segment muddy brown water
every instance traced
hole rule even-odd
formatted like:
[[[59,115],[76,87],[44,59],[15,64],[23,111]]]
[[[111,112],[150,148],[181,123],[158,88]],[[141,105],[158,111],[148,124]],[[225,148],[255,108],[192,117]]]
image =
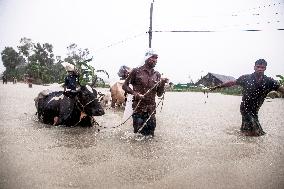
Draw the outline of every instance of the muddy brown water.
[[[104,129],[99,132],[96,127],[88,128],[74,127],[70,128],[61,126],[55,127],[38,122],[35,115],[36,111],[33,100],[40,91],[47,88],[55,90],[61,89],[58,85],[46,86],[33,85],[30,89],[26,84],[0,84],[0,189],[30,189],[37,188],[50,189],[81,188],[87,189],[100,188],[211,188],[236,188],[280,189],[284,187],[284,99],[276,99],[266,100],[260,111],[260,121],[267,134],[261,137],[244,137],[239,132],[241,117],[238,109],[242,97],[217,94],[210,94],[208,99],[201,93],[180,93],[166,92],[162,111],[158,107],[157,116],[157,126],[154,138],[145,138],[133,134],[130,121],[117,129]],[[105,127],[111,127],[117,125],[121,122],[122,110],[107,109],[106,115],[97,118],[98,123]]]

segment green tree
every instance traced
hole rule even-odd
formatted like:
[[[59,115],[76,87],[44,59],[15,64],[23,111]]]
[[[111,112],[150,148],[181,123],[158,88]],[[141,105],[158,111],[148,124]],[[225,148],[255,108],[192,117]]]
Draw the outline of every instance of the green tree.
[[[20,56],[18,52],[17,52],[11,47],[5,47],[3,51],[1,53],[3,64],[7,69],[14,69],[23,62],[23,60],[21,56]]]
[[[1,52],[2,58],[3,63],[6,68],[5,73],[9,76],[17,76],[18,79],[22,79],[24,75],[28,75],[33,77],[35,83],[41,84],[44,83],[59,82],[57,83],[63,82],[66,75],[66,72],[64,68],[61,64],[62,63],[61,56],[54,56],[53,50],[53,46],[48,43],[33,43],[31,39],[23,37],[25,38],[21,38],[19,47],[17,46],[19,53],[11,47],[7,47]],[[67,47],[68,52],[67,57],[63,60],[74,65],[76,69],[80,74],[80,81],[82,85],[90,84],[94,86],[98,80],[104,83],[103,79],[97,77],[97,72],[103,72],[109,77],[107,72],[104,70],[95,70],[94,67],[89,64],[93,58],[88,56],[90,55],[88,48],[84,49],[78,48],[76,44],[74,43]]]
[[[53,82],[54,74],[54,63],[55,61],[53,51],[53,47],[51,44],[47,43],[42,44],[38,43],[37,43],[33,46],[32,53],[28,58],[29,63],[27,67],[27,70],[30,75],[35,79],[37,83],[48,83]]]
[[[90,59],[89,55],[90,53],[88,49],[87,48],[85,49],[78,48],[78,46],[74,43],[70,44],[67,48],[67,57],[63,60],[66,62],[70,63],[74,65],[76,65],[80,62],[84,62],[86,60]]]
[[[27,58],[29,57],[33,49],[34,45],[34,44],[30,38],[27,38],[25,37],[20,39],[20,44],[22,45],[18,46],[17,45],[20,54]]]
[[[24,65],[25,61],[23,57],[21,56],[20,55],[16,50],[11,47],[5,47],[3,51],[1,52],[1,56],[3,64],[6,69],[5,74],[6,74],[8,78],[16,77],[18,78],[19,76],[16,68],[22,65]]]
[[[102,81],[100,82],[104,83],[104,80],[102,78],[98,77],[96,73],[98,72],[102,72],[106,74],[108,78],[110,78],[109,77],[108,73],[104,70],[95,70],[94,67],[89,64],[93,59],[93,57],[89,57],[90,52],[87,48],[85,49],[78,48],[78,46],[74,43],[73,43],[67,47],[68,52],[67,56],[64,60],[64,61],[74,65],[77,71],[79,72],[80,76],[79,81],[80,79],[80,84],[83,85],[90,84],[91,86],[95,86],[97,82],[98,81]]]

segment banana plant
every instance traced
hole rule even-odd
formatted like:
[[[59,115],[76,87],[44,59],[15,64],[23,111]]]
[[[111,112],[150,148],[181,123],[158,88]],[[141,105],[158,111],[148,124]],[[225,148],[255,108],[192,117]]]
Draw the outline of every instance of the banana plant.
[[[281,79],[279,81],[281,85],[284,85],[284,76],[280,75],[277,75],[275,76]]]
[[[92,58],[85,60],[77,63],[76,68],[77,68],[79,73],[80,73],[80,77],[79,80],[81,85],[85,85],[89,84],[91,87],[95,87],[96,83],[99,81],[103,83],[104,85],[105,81],[102,78],[98,77],[96,73],[102,72],[102,73],[106,74],[107,78],[109,78],[109,75],[107,71],[103,70],[95,70],[93,66],[89,65],[88,62],[92,61]]]

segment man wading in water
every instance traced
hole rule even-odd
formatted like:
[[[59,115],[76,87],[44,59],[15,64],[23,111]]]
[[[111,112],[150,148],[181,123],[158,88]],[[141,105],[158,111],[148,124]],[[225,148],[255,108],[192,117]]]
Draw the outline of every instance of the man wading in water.
[[[210,90],[214,90],[218,88],[229,87],[236,85],[240,85],[243,89],[242,91],[243,95],[242,100],[240,107],[240,111],[242,116],[241,132],[248,136],[260,136],[265,134],[259,122],[258,117],[258,112],[266,97],[269,92],[273,90],[278,91],[284,94],[284,87],[280,85],[277,81],[263,74],[266,69],[267,63],[264,59],[260,59],[255,62],[254,68],[255,72],[251,74],[245,75],[240,76],[236,81],[230,81],[214,87],[210,88]]]
[[[156,104],[155,100],[156,94],[158,97],[162,96],[165,91],[165,84],[169,80],[166,78],[161,78],[161,74],[153,69],[157,62],[158,55],[154,53],[152,49],[150,50],[146,52],[144,60],[145,60],[144,65],[138,68],[134,68],[126,79],[122,87],[124,91],[134,96],[133,101],[132,107],[134,111],[132,116],[133,122],[134,133],[138,132],[145,136],[148,135],[154,136],[154,133],[156,125],[156,119],[155,115],[156,111]],[[128,86],[132,83],[133,89]],[[143,124],[145,126],[142,128]]]

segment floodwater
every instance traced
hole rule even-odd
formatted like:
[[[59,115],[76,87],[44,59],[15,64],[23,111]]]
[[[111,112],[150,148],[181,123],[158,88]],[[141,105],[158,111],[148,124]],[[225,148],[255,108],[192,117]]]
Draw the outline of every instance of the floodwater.
[[[180,93],[166,92],[162,109],[158,107],[157,116],[157,126],[154,138],[146,138],[132,134],[132,127],[130,122],[115,129],[102,129],[99,133],[97,128],[69,127],[44,125],[38,122],[35,115],[36,111],[33,100],[40,91],[44,89],[58,88],[58,86],[45,86],[33,85],[33,88],[28,88],[27,84],[10,84],[0,85],[0,189],[31,189],[35,188],[48,189],[85,188],[83,189],[104,188],[156,188],[161,189],[184,188],[225,189],[229,188],[284,189],[284,99],[274,99],[266,100],[260,111],[260,122],[267,134],[261,137],[250,137],[242,136],[239,132],[241,117],[239,111],[241,97],[209,93],[208,100],[203,93]],[[121,122],[122,110],[107,109],[105,115],[96,119],[102,127],[112,127],[117,125]]]

